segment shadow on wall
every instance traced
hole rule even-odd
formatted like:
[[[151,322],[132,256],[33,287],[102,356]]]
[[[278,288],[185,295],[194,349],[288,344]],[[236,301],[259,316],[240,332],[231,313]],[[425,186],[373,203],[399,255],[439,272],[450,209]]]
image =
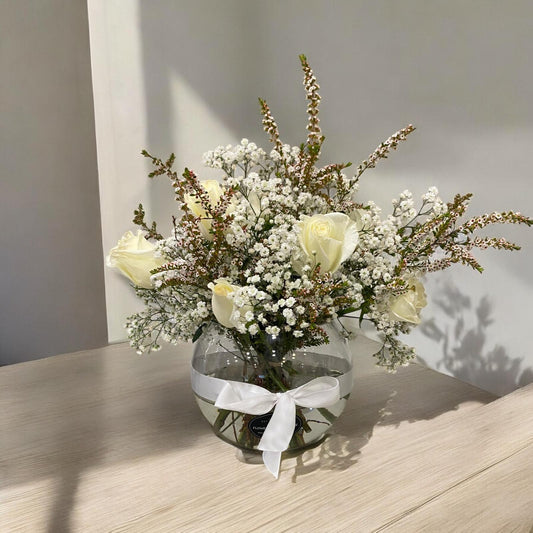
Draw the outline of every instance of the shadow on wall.
[[[442,356],[436,363],[436,368],[444,371],[458,378],[499,395],[505,395],[518,388],[533,382],[533,367],[523,367],[523,358],[510,356],[504,346],[499,345],[487,346],[487,335],[490,328],[497,326],[492,318],[492,304],[487,296],[482,296],[477,305],[473,304],[470,297],[464,295],[453,285],[447,284],[435,298],[434,303],[450,321],[443,326],[433,318],[419,326],[421,332],[442,347]],[[466,323],[465,314],[473,312],[475,319],[471,326]]]

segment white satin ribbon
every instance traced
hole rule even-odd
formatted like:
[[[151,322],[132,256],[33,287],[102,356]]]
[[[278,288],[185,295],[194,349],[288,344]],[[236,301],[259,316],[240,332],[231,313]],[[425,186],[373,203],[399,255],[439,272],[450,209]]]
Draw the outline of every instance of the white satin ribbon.
[[[254,415],[266,414],[274,409],[272,416],[266,427],[258,446],[258,449],[263,451],[263,462],[269,471],[278,479],[281,457],[281,453],[287,449],[294,432],[296,416],[296,405],[309,408],[319,408],[333,405],[340,400],[339,381],[333,377],[323,376],[315,379],[297,388],[281,393],[272,393],[261,387],[251,384],[232,381],[226,381],[215,402],[215,407]]]

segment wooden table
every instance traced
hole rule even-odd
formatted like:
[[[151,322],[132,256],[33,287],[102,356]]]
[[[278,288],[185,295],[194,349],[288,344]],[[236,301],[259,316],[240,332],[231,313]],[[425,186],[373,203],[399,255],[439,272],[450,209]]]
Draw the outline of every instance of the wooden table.
[[[372,531],[441,532],[530,532],[533,524],[533,390],[531,386],[500,398],[414,363],[393,375],[374,367],[367,353],[357,353],[355,390],[332,435],[318,447],[283,460],[280,479],[276,481],[262,465],[245,463],[237,459],[236,449],[216,438],[199,413],[189,386],[190,346],[168,347],[150,356],[139,356],[124,344],[0,368],[0,531],[41,532],[244,532],[368,532]],[[369,352],[364,342],[357,351]]]

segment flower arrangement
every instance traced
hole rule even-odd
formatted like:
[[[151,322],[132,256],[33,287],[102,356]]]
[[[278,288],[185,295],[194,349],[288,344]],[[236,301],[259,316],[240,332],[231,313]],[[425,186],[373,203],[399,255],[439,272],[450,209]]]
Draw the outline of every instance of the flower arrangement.
[[[472,253],[475,248],[520,249],[508,240],[475,235],[478,230],[494,223],[533,224],[533,220],[513,211],[493,213],[462,220],[472,194],[456,195],[452,202],[444,203],[432,186],[417,205],[408,190],[392,201],[392,212],[385,216],[375,202],[361,202],[357,197],[359,181],[366,171],[373,168],[416,129],[410,124],[379,145],[349,176],[346,172],[351,163],[317,165],[324,140],[319,123],[319,85],[304,55],[300,56],[308,105],[307,139],[299,147],[284,144],[267,103],[259,98],[263,126],[273,146],[269,153],[244,138],[238,146],[220,146],[204,155],[205,166],[220,170],[222,179],[201,181],[195,172],[186,168],[180,176],[173,170],[174,154],[165,161],[142,151],[155,167],[149,176],[168,176],[182,215],[174,218],[172,235],[165,237],[158,233],[156,223],[147,224],[142,204],[135,211],[134,223],[141,228],[136,235],[128,231],[108,257],[108,265],[119,268],[132,282],[136,292],[146,305],[144,310],[128,318],[127,329],[131,343],[140,353],[158,349],[161,342],[196,341],[210,323],[242,348],[259,352],[274,338],[282,353],[329,342],[325,325],[344,316],[373,324],[384,342],[376,355],[377,363],[391,370],[412,360],[415,351],[397,338],[420,323],[420,310],[427,304],[422,277],[458,262],[483,271]],[[283,373],[271,377],[283,391]]]

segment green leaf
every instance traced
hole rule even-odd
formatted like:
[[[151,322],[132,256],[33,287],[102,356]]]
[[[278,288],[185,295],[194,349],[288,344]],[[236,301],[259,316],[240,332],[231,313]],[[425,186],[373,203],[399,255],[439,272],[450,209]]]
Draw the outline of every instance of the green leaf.
[[[171,168],[175,160],[175,154],[173,153],[171,153],[168,159],[165,164],[167,167]]]
[[[201,336],[203,332],[203,329],[204,325],[202,324],[196,331],[193,336],[192,341],[193,343],[197,341]]]
[[[355,307],[351,307],[344,309],[337,312],[338,317],[339,316],[343,316],[352,312],[356,311],[358,309]]]

